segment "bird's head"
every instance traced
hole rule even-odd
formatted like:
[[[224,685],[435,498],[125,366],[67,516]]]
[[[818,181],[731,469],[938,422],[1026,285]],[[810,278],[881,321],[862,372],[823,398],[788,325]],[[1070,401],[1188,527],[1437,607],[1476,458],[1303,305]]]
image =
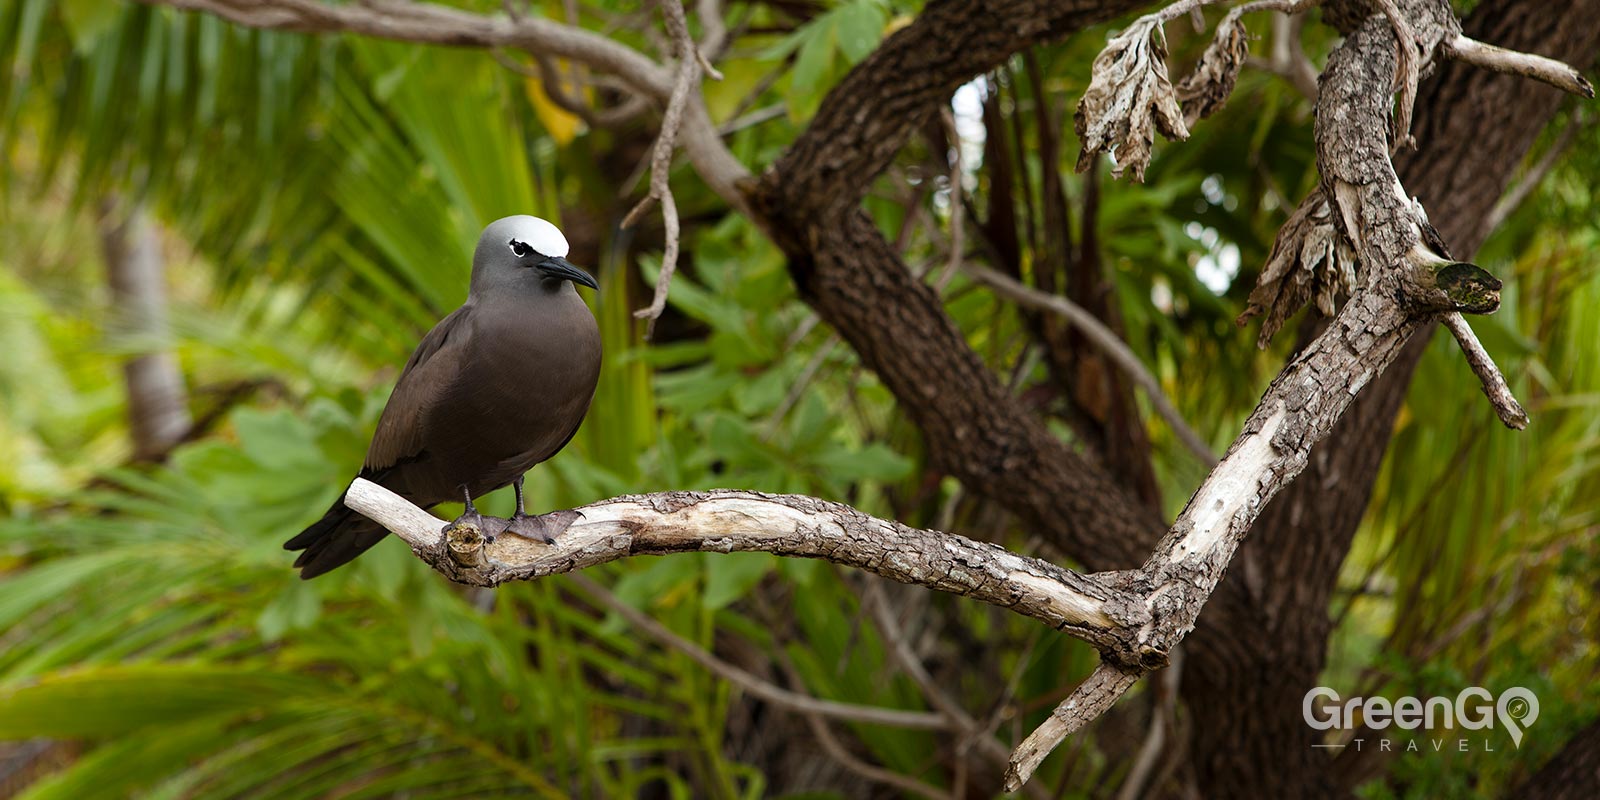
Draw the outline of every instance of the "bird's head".
[[[567,261],[565,257],[569,251],[567,240],[556,226],[541,218],[525,215],[517,215],[500,219],[490,224],[482,234],[475,250],[472,278],[473,290],[503,283],[524,283],[527,270],[532,270],[544,281],[552,282],[567,281],[597,289],[598,285],[591,275]]]

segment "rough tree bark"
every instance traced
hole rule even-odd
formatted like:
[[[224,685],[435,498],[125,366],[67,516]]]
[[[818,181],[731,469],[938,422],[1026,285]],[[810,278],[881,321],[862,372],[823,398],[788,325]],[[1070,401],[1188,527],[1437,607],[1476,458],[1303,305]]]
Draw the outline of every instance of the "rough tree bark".
[[[1137,565],[1166,527],[1158,512],[1051,435],[1042,421],[1016,401],[967,343],[933,291],[917,279],[857,205],[873,177],[883,171],[907,139],[962,83],[992,68],[1023,47],[1081,29],[1142,5],[1135,2],[1006,2],[982,4],[949,0],[931,3],[913,23],[890,37],[831,92],[812,122],[752,192],[752,206],[789,259],[790,271],[804,299],[854,347],[864,363],[883,380],[922,431],[934,466],[960,479],[969,490],[1004,505],[1092,569],[1122,569]]]
[[[1364,512],[1412,375],[1430,337],[1426,332],[1415,336],[1387,372],[1368,388],[1312,457],[1306,473],[1267,507],[1240,555],[1240,563],[1258,566],[1260,572],[1232,571],[1189,642],[1182,692],[1192,714],[1209,722],[1189,744],[1200,787],[1205,796],[1311,796],[1343,789],[1332,758],[1310,746],[1316,732],[1305,726],[1299,707],[1305,692],[1318,683],[1332,626],[1328,602]],[[1396,160],[1407,186],[1424,202],[1436,227],[1460,257],[1470,256],[1490,233],[1480,225],[1564,97],[1561,91],[1452,61],[1421,87],[1415,131],[1419,147]],[[1463,25],[1469,37],[1582,65],[1600,59],[1600,26],[1574,22],[1600,17],[1600,0],[1515,0],[1481,4]],[[1262,633],[1238,638],[1239,626]]]
[[[957,86],[1031,44],[1058,38],[1144,3],[934,0],[912,24],[893,35],[832,92],[809,127],[762,181],[752,181],[708,130],[703,108],[691,107],[685,119],[685,149],[706,181],[738,209],[750,211],[785,251],[800,291],[858,351],[922,428],[934,462],[979,493],[1008,506],[1087,565],[1104,569],[1128,568],[1142,559],[1165,528],[1156,512],[1061,443],[1011,397],[971,350],[930,291],[916,280],[858,207],[866,186]],[[1237,508],[1230,487],[1263,501],[1306,465],[1310,445],[1326,433],[1348,403],[1348,394],[1397,354],[1399,344],[1418,323],[1369,291],[1349,304],[1340,334],[1309,350],[1284,376],[1314,376],[1326,393],[1281,378],[1217,474],[1196,494],[1199,501],[1219,500],[1225,513],[1213,513],[1208,502],[1193,503],[1143,572],[1129,579],[1148,590],[1162,623],[1148,630],[1156,652],[1175,641],[1199,611],[1195,589],[1209,589],[1259,507]],[[614,72],[643,94],[661,101],[672,88],[666,71],[635,52],[593,34],[538,20],[501,21],[401,1],[377,6],[298,3],[283,13],[234,0],[166,0],[182,6],[212,10],[246,24],[314,30],[351,30],[385,37],[473,46],[517,46],[544,50]],[[1367,353],[1360,373],[1338,375],[1338,343]],[[1129,681],[1115,666],[1087,699],[1113,697]],[[1228,624],[1234,604],[1224,602],[1206,614],[1217,624]],[[1252,600],[1247,588],[1227,590],[1242,603]]]
[[[708,492],[670,492],[611,498],[580,508],[546,515],[560,536],[550,544],[511,534],[486,538],[486,532],[466,523],[449,525],[373,482],[358,478],[347,493],[345,504],[402,537],[425,562],[456,582],[483,587],[576,571],[626,557],[691,552],[768,552],[782,556],[822,559],[894,580],[972,598],[1031,617],[1092,644],[1122,663],[1137,664],[1152,655],[1139,637],[1152,622],[1143,600],[1096,579],[989,544],[938,531],[916,529],[867,515],[848,506],[808,497],[727,490]]]
[[[1546,763],[1544,767],[1515,790],[1511,795],[1522,800],[1590,800],[1600,796],[1600,719],[1576,733],[1564,748]]]

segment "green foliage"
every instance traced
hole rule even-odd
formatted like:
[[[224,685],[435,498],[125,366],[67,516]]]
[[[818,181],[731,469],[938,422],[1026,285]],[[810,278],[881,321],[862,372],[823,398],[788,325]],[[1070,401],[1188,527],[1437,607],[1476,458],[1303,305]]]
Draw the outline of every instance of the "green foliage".
[[[788,74],[790,119],[800,122],[810,118],[833,83],[848,69],[873,51],[884,34],[888,13],[886,0],[848,0],[813,18],[763,54],[768,60],[794,56],[793,68]]]
[[[8,573],[1,579],[0,736],[79,738],[93,744],[85,757],[30,789],[29,797],[140,795],[258,796],[637,795],[646,784],[679,796],[760,796],[764,777],[726,754],[729,694],[683,657],[644,646],[622,626],[588,610],[558,583],[500,589],[490,599],[443,585],[392,540],[326,580],[296,581],[278,544],[331,502],[354,469],[387,387],[364,374],[400,359],[422,329],[463,295],[468,253],[483,220],[520,210],[555,217],[561,175],[539,143],[520,80],[477,54],[255,33],[169,10],[28,2],[5,13],[6,35],[53,53],[27,83],[8,83],[10,157],[27,166],[21,188],[43,193],[70,173],[75,192],[36,213],[41,220],[71,219],[104,192],[132,191],[149,197],[204,261],[177,265],[197,286],[176,308],[176,336],[188,372],[206,382],[269,377],[290,387],[290,402],[236,408],[216,435],[181,448],[159,469],[118,469],[120,395],[100,377],[120,356],[98,339],[92,312],[59,320],[30,283],[49,273],[6,258],[5,286],[24,322],[4,328],[8,343],[34,360],[10,362],[6,425],[42,441],[13,462],[30,495],[60,497],[98,471],[98,488],[73,494],[58,512],[33,511],[0,527]],[[796,352],[787,340],[809,315],[793,297],[779,256],[745,223],[695,233],[696,272],[675,288],[674,305],[709,326],[704,346],[638,348],[627,270],[613,254],[595,307],[611,351],[590,426],[530,483],[533,504],[550,508],[640,488],[738,486],[841,496],[907,477],[912,465],[864,427],[827,410],[844,392],[826,384],[776,413],[815,344]],[[755,632],[732,608],[760,582],[795,580],[842,603],[854,597],[832,574],[756,556],[663,559],[615,568],[617,591],[705,645],[722,626]],[[71,292],[95,279],[94,252],[73,250]],[[904,684],[886,698],[868,681],[851,694],[864,703],[915,703]],[[674,392],[693,369],[721,390],[697,399]],[[92,237],[50,224],[33,238],[46,243]],[[837,661],[803,663],[804,672],[827,675],[854,656],[840,651]],[[60,14],[67,37],[54,38],[34,22]],[[128,171],[137,163],[172,163],[162,174]],[[69,471],[45,468],[41,451],[57,453]],[[482,108],[504,109],[501,124],[483,124]],[[76,98],[60,108],[43,101],[48,92]],[[136,142],[106,136],[116,129],[141,131]],[[771,297],[789,297],[777,315],[762,308]],[[87,434],[105,443],[97,453],[80,445]]]
[[[551,509],[627,492],[726,486],[845,500],[871,513],[1032,547],[1026,531],[934,470],[893,398],[800,300],[777,248],[680,170],[673,178],[685,221],[684,262],[672,281],[666,340],[646,344],[632,312],[660,269],[658,232],[619,232],[625,174],[649,144],[648,130],[591,130],[553,106],[527,79],[478,52],[247,31],[206,16],[104,0],[22,0],[0,7],[0,306],[0,506],[0,739],[47,737],[84,742],[82,754],[26,788],[25,798],[156,797],[762,796],[792,789],[784,758],[811,734],[793,716],[753,704],[680,653],[650,643],[564,578],[477,592],[446,585],[393,539],[323,580],[298,582],[279,545],[332,502],[355,470],[394,375],[420,334],[464,296],[471,247],[483,222],[511,212],[537,213],[587,233],[601,286],[592,303],[609,353],[589,421],[564,454],[530,475],[531,505]],[[1526,434],[1499,430],[1449,341],[1428,352],[1347,572],[1329,679],[1404,693],[1457,690],[1466,680],[1537,687],[1546,715],[1516,758],[1474,760],[1478,785],[1438,760],[1404,759],[1371,796],[1490,793],[1525,774],[1595,707],[1593,606],[1600,381],[1593,355],[1600,303],[1591,181],[1597,148],[1593,129],[1478,261],[1508,281],[1504,311],[1474,324],[1535,416]],[[1143,187],[1073,174],[1070,131],[1044,156],[1105,37],[1094,32],[1003,65],[984,84],[999,95],[1026,185],[1001,198],[980,157],[967,160],[968,232],[1003,202],[1020,218],[1042,212],[1045,175],[1062,177],[1073,244],[1092,234],[1128,341],[1201,434],[1223,447],[1284,359],[1287,342],[1261,354],[1233,323],[1286,210],[1315,180],[1307,104],[1280,81],[1247,71],[1230,106],[1181,146],[1161,146]],[[816,561],[710,554],[626,561],[594,572],[616,595],[697,644],[757,665],[775,681],[828,699],[915,710],[927,704],[867,619],[861,578]],[[128,465],[119,365],[152,343],[113,341],[95,237],[98,206],[109,198],[142,199],[168,229],[174,351],[203,411],[232,384],[262,385],[161,465]],[[730,134],[729,147],[755,171],[777,156],[845,73],[918,8],[871,0],[807,7],[752,6],[706,103],[719,123],[781,102],[785,116]],[[889,593],[945,690],[1010,742],[1094,665],[1094,651],[1011,614],[948,597]],[[917,269],[942,270],[951,199],[946,152],[915,140],[865,206]],[[1049,382],[1016,309],[957,276],[945,293],[946,308],[984,361],[1027,392]],[[871,761],[940,786],[955,778],[947,735],[837,723]],[[1082,797],[1117,780],[1126,755],[1091,748],[1047,764],[1040,780]],[[1149,421],[1156,472],[1169,510],[1182,503],[1204,472],[1161,422]],[[1194,57],[1205,38],[1170,29],[1176,63]]]
[[[1450,766],[1425,759],[1404,759],[1395,781],[1416,787],[1404,795],[1390,795],[1383,786],[1369,787],[1372,796],[1491,796],[1557,750],[1567,732],[1591,720],[1596,703],[1592,676],[1600,661],[1593,622],[1573,610],[1594,604],[1595,528],[1600,519],[1600,462],[1594,458],[1600,435],[1600,376],[1593,355],[1600,273],[1590,258],[1600,231],[1585,217],[1593,199],[1574,187],[1586,183],[1597,165],[1582,145],[1569,165],[1557,171],[1485,248],[1477,260],[1507,283],[1506,301],[1496,316],[1472,318],[1475,332],[1495,356],[1534,419],[1526,431],[1507,431],[1481,400],[1478,385],[1448,333],[1437,332],[1421,364],[1378,484],[1366,532],[1346,565],[1349,617],[1329,669],[1342,684],[1395,695],[1453,694],[1466,685],[1530,687],[1541,700],[1541,715],[1514,760],[1478,752],[1469,765]],[[1592,127],[1582,137],[1593,143]]]

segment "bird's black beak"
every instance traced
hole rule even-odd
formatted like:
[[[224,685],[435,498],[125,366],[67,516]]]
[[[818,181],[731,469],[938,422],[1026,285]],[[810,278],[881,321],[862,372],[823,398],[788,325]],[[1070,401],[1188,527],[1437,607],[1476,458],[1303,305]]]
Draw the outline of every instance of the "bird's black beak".
[[[546,259],[537,265],[547,276],[570,281],[590,287],[598,290],[598,285],[595,279],[588,273],[560,257]]]

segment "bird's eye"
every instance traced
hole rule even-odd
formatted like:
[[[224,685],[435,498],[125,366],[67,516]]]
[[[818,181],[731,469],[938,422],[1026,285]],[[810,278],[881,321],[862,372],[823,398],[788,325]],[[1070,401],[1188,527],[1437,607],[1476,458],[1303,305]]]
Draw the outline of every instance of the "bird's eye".
[[[509,243],[510,248],[517,257],[524,257],[528,255],[532,252],[530,247],[526,244],[518,240],[512,239]]]

